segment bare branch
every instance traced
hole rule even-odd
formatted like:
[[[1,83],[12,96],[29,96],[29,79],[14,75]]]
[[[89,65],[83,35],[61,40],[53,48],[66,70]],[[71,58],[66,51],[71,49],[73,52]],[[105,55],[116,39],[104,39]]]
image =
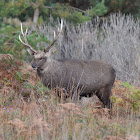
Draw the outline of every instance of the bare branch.
[[[80,9],[75,7],[69,6],[71,8],[75,10],[83,13],[86,14],[86,11]]]

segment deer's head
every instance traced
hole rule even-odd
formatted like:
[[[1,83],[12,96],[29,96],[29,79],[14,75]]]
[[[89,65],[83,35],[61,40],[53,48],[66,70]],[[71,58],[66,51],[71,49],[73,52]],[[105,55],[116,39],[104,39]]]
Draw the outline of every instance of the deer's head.
[[[56,41],[59,37],[62,31],[63,25],[63,20],[61,20],[61,26],[59,30],[58,34],[50,45],[43,50],[45,51],[36,51],[31,45],[30,46],[26,37],[28,33],[28,29],[27,28],[24,34],[22,24],[21,22],[21,33],[24,39],[24,41],[22,40],[20,35],[19,34],[19,39],[21,43],[28,47],[28,51],[31,56],[32,56],[34,60],[32,64],[32,66],[34,69],[38,69],[42,67],[46,61],[50,61],[51,49],[51,48]]]

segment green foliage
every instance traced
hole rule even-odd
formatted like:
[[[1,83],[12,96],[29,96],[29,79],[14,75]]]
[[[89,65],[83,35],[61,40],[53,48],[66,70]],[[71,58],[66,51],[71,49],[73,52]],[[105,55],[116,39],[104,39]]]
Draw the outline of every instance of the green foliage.
[[[136,17],[140,17],[140,1],[138,0],[106,0],[105,3],[105,4],[108,8],[108,14],[111,12],[117,12],[121,11],[123,13],[128,14],[130,13]]]
[[[72,7],[68,6],[70,5],[68,4],[63,5],[58,3],[54,6],[58,7],[56,9],[52,9],[48,12],[53,16],[54,19],[61,18],[65,19],[69,22],[71,23],[78,24],[82,23],[91,19],[91,17],[86,15],[83,15],[82,12],[80,12],[76,10]]]
[[[26,47],[21,44],[21,42],[20,42],[18,37],[20,33],[20,27],[14,26],[16,27],[9,25],[4,25],[4,23],[0,29],[0,53],[3,54],[11,54],[16,57],[14,58],[22,59],[26,60],[28,56],[28,54],[26,50],[25,52]],[[27,36],[28,41],[31,46],[36,49],[38,48],[36,47],[38,43],[39,41],[39,43],[44,42],[49,42],[47,38],[41,34],[39,36],[34,30],[31,35]],[[42,46],[38,49],[44,49],[44,47]],[[23,41],[23,38],[22,39]]]
[[[7,16],[8,12],[7,7],[8,6],[4,4],[7,4],[3,1],[1,2],[0,3],[0,17],[4,17]]]
[[[39,81],[36,86],[40,94],[46,93],[46,90],[48,90],[47,87],[46,87],[42,84],[43,83]]]
[[[16,74],[16,79],[21,82],[25,81],[25,80],[22,76],[22,72],[21,71],[17,71]]]
[[[89,0],[90,6],[95,7],[99,2],[100,4],[100,0]]]
[[[104,0],[102,0],[101,3],[99,3],[93,8],[88,11],[91,16],[102,16],[107,13],[107,8],[104,3]]]
[[[111,101],[114,103],[119,104],[123,103],[123,99],[120,97],[113,97],[115,96],[111,97]]]
[[[4,17],[7,16],[17,17],[18,16],[27,9],[30,5],[29,6],[29,1],[26,0],[26,1],[21,0],[11,1],[10,0],[8,1],[4,2],[6,1],[1,2],[0,7],[1,8],[0,11],[0,16]]]
[[[16,27],[14,27],[10,25],[6,25],[2,24],[2,27],[0,29],[0,53],[7,53],[14,54],[16,53],[15,46],[15,45],[19,45],[17,40],[18,40],[17,36],[18,38],[17,34],[19,34],[19,29]]]
[[[58,18],[57,17],[66,19],[71,22],[73,22],[77,24],[84,22],[91,19],[89,16],[93,17],[98,16],[103,16],[111,13],[112,12],[116,12],[120,11],[123,13],[131,13],[137,17],[140,17],[140,2],[139,0],[135,0],[134,2],[131,0],[106,0],[99,1],[101,0],[91,0],[87,1],[83,0],[75,0],[77,1],[69,0],[64,0],[66,1],[60,0],[54,0],[50,1],[46,0],[18,0],[14,1],[8,0],[6,1],[2,1],[0,4],[0,23],[4,17],[10,18],[18,18],[22,21],[24,21],[30,18],[32,18],[33,20],[35,10],[39,2],[39,15],[38,22],[36,23],[40,24],[44,22],[43,21],[47,22],[48,16],[49,18],[51,14],[54,18]]]
[[[15,76],[16,80],[17,80],[22,83],[23,82],[27,82],[29,76],[29,72],[28,72],[23,75],[24,74],[20,71],[16,71],[15,75],[16,77]]]
[[[123,96],[125,97],[113,97],[115,96],[111,97],[112,102],[118,104],[118,105],[120,104],[124,105],[125,103],[131,107],[131,109],[136,110],[134,111],[139,111],[140,107],[140,89],[137,89],[133,86],[126,82],[122,82],[122,83],[121,85],[125,87],[127,90],[128,88],[128,92],[124,94],[127,94]]]
[[[102,16],[107,13],[107,9],[104,4],[104,0],[102,0],[102,2],[96,5],[93,9],[94,13],[92,14],[95,16]]]
[[[127,95],[131,100],[130,99],[130,103],[132,107],[132,108],[136,109],[140,109],[140,89],[137,89],[133,86],[126,82],[123,82],[122,84],[124,87],[129,89],[130,90],[130,94],[129,92],[125,94],[127,94]]]
[[[74,24],[79,24],[86,21],[90,20],[91,18],[87,16],[83,16],[82,13],[78,12],[73,12],[73,14],[67,17],[67,21],[72,22],[76,23]]]

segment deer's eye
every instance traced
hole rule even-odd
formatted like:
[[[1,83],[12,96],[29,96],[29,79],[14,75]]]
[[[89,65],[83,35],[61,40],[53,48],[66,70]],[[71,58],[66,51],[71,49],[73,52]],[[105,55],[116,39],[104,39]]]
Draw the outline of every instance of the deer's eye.
[[[42,57],[41,60],[45,60],[46,58],[47,57]]]

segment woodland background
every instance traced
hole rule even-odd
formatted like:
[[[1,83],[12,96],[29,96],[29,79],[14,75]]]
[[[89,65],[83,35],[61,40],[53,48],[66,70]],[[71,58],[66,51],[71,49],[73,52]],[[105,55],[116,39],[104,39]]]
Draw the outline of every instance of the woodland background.
[[[140,0],[1,0],[0,5],[0,98],[0,140],[30,139],[53,140],[103,140],[138,140],[140,136],[139,132],[140,128],[139,122],[140,122]],[[35,72],[31,67],[30,63],[32,60],[27,51],[26,47],[21,44],[18,38],[20,31],[20,24],[22,21],[24,32],[27,27],[29,29],[28,38],[29,43],[37,50],[42,50],[51,43],[54,38],[54,30],[57,34],[58,27],[60,27],[60,19],[64,19],[64,26],[62,34],[53,46],[56,50],[53,55],[54,58],[64,58],[104,60],[108,63],[112,64],[116,71],[117,77],[112,92],[111,100],[113,103],[113,108],[110,110],[103,108],[101,103],[95,95],[93,98],[83,98],[76,104],[70,103],[72,99],[57,98],[55,89],[49,89],[43,86]],[[63,94],[63,90],[61,88],[59,93]]]

